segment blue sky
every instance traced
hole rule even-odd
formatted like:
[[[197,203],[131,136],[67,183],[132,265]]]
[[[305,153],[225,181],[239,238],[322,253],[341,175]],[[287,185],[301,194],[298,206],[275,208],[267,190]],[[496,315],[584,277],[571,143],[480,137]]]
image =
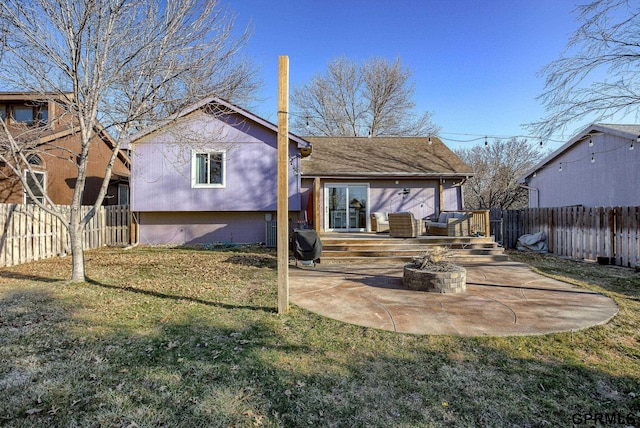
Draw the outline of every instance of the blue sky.
[[[511,136],[529,135],[522,125],[539,119],[545,114],[540,101],[536,99],[543,89],[544,80],[537,75],[541,68],[559,56],[577,25],[573,11],[578,0],[349,0],[222,0],[236,14],[236,27],[253,26],[253,35],[244,52],[259,65],[264,83],[260,96],[262,100],[251,107],[255,113],[271,121],[276,122],[278,55],[289,56],[290,88],[306,83],[316,74],[324,73],[329,61],[340,56],[361,60],[376,56],[393,60],[399,56],[403,65],[412,69],[417,112],[430,111],[436,124],[442,127],[442,138],[452,149],[483,143],[485,135],[507,138]],[[560,140],[568,140],[578,128],[583,128],[588,123],[578,123],[569,127],[567,134],[554,136]],[[562,143],[551,141],[547,147],[556,148]]]

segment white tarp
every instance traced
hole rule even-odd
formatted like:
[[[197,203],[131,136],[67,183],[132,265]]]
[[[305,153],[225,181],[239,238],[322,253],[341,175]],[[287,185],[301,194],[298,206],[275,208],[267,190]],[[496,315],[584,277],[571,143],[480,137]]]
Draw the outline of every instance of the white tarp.
[[[546,236],[544,232],[537,232],[539,233],[523,235],[518,239],[517,243],[516,248],[521,251],[541,252],[548,252],[548,247],[546,241]]]

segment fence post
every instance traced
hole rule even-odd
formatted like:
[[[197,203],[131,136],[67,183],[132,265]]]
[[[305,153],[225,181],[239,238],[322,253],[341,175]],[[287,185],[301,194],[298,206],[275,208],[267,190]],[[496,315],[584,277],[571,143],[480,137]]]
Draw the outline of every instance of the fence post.
[[[611,207],[608,214],[608,221],[609,235],[610,245],[609,254],[610,259],[614,260],[616,256],[616,241],[615,236],[616,232],[615,215],[615,208]]]
[[[549,233],[548,242],[548,249],[550,253],[554,253],[555,251],[555,231],[553,215],[553,209],[549,208],[547,208],[547,213]]]

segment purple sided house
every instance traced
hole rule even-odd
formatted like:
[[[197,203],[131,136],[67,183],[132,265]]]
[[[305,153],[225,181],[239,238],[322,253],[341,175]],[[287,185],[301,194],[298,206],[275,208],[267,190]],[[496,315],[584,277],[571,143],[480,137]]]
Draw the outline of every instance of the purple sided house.
[[[268,224],[276,219],[277,199],[277,126],[223,100],[211,98],[187,109],[162,125],[145,130],[128,140],[132,160],[131,181],[131,208],[138,218],[140,244],[186,244],[220,242],[251,243],[267,241]],[[377,211],[412,211],[417,219],[435,214],[441,209],[456,210],[463,206],[462,184],[472,171],[437,138],[301,138],[289,133],[289,205],[291,221],[305,220],[319,231],[371,231],[370,213]]]
[[[557,207],[579,205],[590,207],[607,206],[636,206],[640,204],[640,135],[640,125],[600,124],[592,124],[585,128],[561,147],[548,156],[518,180],[529,192],[529,208]]]
[[[277,127],[270,123],[244,110],[218,99],[212,98],[187,109],[165,124],[134,135],[129,142],[132,160],[131,211],[137,213],[139,226],[139,240],[140,244],[228,242],[244,243],[265,241],[265,221],[275,217],[277,206],[276,172],[277,166]],[[290,134],[289,206],[293,217],[301,211],[300,182],[294,170],[301,149],[309,148],[309,143]]]

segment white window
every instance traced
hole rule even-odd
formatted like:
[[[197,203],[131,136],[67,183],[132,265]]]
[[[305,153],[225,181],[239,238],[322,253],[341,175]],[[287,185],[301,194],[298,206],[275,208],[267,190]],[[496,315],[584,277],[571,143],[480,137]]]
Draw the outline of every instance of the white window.
[[[210,152],[194,152],[192,163],[192,187],[225,187],[225,183],[226,167],[225,163],[226,159],[226,152],[214,151]]]
[[[44,203],[45,199],[45,194],[46,176],[44,171],[33,171],[31,172],[28,170],[24,172],[27,186],[32,192],[36,200]],[[33,167],[42,168],[44,164],[40,156],[33,154],[29,154],[26,158],[31,170]],[[31,204],[35,202],[29,195],[25,189],[24,193],[25,197],[25,204]]]
[[[33,172],[26,171],[25,173],[26,183],[28,187],[32,192],[36,200],[45,203],[45,194],[46,176],[44,172],[33,171]],[[25,190],[25,204],[31,204],[35,203],[33,200]]]

